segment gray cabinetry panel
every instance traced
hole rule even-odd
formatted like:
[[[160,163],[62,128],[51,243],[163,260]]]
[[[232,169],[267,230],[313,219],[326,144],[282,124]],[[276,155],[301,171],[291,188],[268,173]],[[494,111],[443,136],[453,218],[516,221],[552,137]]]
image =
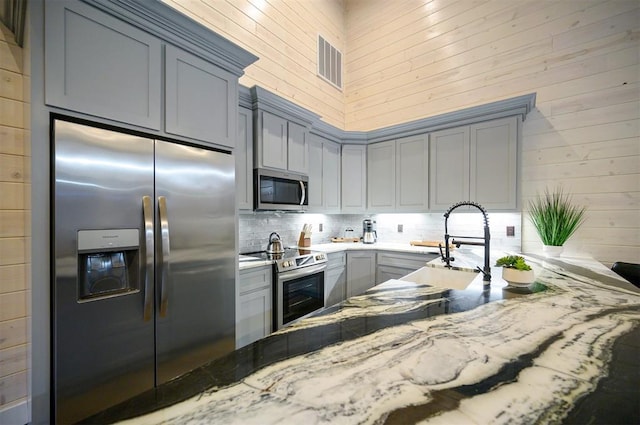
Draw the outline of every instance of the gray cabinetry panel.
[[[165,128],[166,132],[229,147],[236,147],[236,128],[237,92],[238,88],[235,76],[210,63],[167,44],[165,53],[166,69],[165,83],[166,97],[166,117]]]
[[[271,333],[272,313],[272,283],[271,276],[272,270],[271,266],[255,269],[243,270],[239,272],[238,293],[238,303],[239,307],[236,328],[236,348],[240,348],[268,335]]]
[[[489,209],[516,209],[517,147],[517,121],[515,117],[501,119],[472,125],[470,131],[471,142],[470,187],[470,198]]]
[[[299,173],[305,175],[307,175],[309,171],[309,149],[308,142],[309,134],[306,128],[293,122],[288,122],[288,130],[287,161],[287,169],[290,171]]]
[[[82,3],[67,1],[46,1],[45,6],[46,19],[45,36],[45,102],[50,105],[156,130],[161,128],[161,41],[123,22]]]
[[[328,141],[324,143],[323,150],[323,190],[324,212],[339,212],[340,208],[340,189],[341,183],[340,160],[340,146],[339,144]]]
[[[328,259],[326,272],[325,273],[325,307],[329,307],[345,300],[346,296],[346,254],[342,252],[326,254]]]
[[[429,166],[428,135],[422,135],[412,136],[396,140],[396,200],[395,211],[409,211],[420,212],[427,211],[428,207],[429,179]]]
[[[366,177],[366,145],[342,145],[341,166],[342,181],[341,186],[341,211],[347,213],[356,213],[366,211],[366,190],[367,186]]]
[[[261,167],[268,167],[283,170],[287,170],[287,120],[267,112],[260,112],[261,116],[261,127],[259,126],[261,132],[261,136],[258,140],[262,145],[258,147],[260,155],[259,162]]]
[[[236,147],[234,151],[234,155],[236,160],[236,186],[237,190],[236,195],[238,209],[245,210],[253,210],[253,128],[252,111],[246,108],[240,107],[238,117],[238,134]]]
[[[322,159],[323,145],[322,140],[320,137],[312,135],[309,145],[309,157],[314,159],[309,164],[308,173],[309,180],[308,184],[309,190],[309,211],[314,211],[323,212],[323,163]]]
[[[347,298],[359,295],[375,285],[376,255],[375,251],[363,251],[355,252],[347,252]]]
[[[369,145],[367,151],[367,205],[369,209],[378,212],[387,212],[394,211],[395,207],[395,186],[396,162],[395,141],[388,141]]]
[[[445,130],[432,133],[430,143],[430,175],[429,179],[430,187],[430,208],[437,210],[445,210],[455,203],[469,199],[469,126]]]

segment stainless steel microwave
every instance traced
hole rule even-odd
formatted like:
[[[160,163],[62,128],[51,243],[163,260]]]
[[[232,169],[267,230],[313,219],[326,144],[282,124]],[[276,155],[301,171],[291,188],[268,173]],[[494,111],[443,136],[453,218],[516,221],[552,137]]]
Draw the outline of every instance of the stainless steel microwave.
[[[308,206],[308,177],[300,174],[278,171],[267,169],[255,169],[254,172],[254,204],[256,210],[274,210],[297,211],[305,211]]]

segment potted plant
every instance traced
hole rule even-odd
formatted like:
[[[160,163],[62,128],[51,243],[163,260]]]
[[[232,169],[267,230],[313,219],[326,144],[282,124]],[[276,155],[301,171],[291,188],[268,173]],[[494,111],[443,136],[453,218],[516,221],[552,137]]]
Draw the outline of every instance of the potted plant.
[[[496,262],[495,267],[502,267],[502,278],[513,286],[527,286],[534,282],[535,276],[533,271],[522,256],[512,255],[499,258]]]
[[[535,199],[529,202],[529,218],[534,226],[544,245],[543,250],[546,256],[559,256],[567,239],[573,234],[584,221],[584,215],[586,211],[586,207],[582,206],[576,206],[572,204],[570,195],[564,193],[560,186],[551,194],[547,188],[543,197],[538,194]]]

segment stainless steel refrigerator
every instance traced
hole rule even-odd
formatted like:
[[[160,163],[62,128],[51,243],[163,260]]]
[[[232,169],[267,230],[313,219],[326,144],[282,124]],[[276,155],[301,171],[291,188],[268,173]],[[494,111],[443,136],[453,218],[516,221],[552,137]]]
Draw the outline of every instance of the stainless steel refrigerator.
[[[233,158],[230,154],[118,132],[57,119],[53,121],[53,196],[52,241],[54,264],[52,280],[53,348],[53,392],[56,423],[72,423],[170,380],[233,350],[235,345],[235,170]]]

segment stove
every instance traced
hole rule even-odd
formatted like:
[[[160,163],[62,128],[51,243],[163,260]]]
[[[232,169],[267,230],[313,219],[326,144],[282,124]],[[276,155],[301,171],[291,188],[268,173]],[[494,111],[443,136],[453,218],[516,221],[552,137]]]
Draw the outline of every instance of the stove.
[[[267,260],[273,260],[273,332],[286,325],[309,315],[325,306],[324,276],[327,260],[326,253],[306,249],[292,248],[286,248],[282,254],[270,254],[265,251],[246,253],[241,254]]]

